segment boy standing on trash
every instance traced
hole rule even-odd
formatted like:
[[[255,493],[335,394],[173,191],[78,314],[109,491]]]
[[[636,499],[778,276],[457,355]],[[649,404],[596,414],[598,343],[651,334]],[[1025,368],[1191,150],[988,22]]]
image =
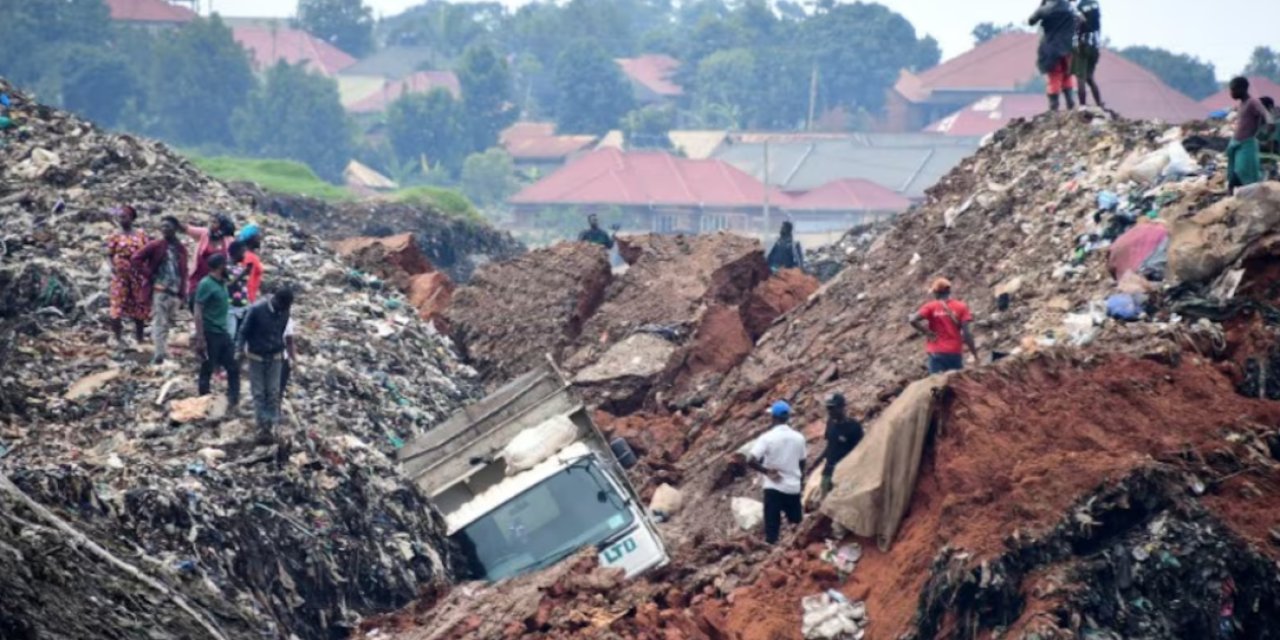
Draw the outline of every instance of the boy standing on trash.
[[[172,215],[162,218],[162,237],[147,244],[144,248],[133,255],[132,260],[145,277],[148,292],[151,297],[152,319],[151,331],[154,348],[152,364],[162,364],[167,357],[167,341],[169,329],[176,324],[178,308],[182,306],[187,294],[188,253],[178,235],[183,225]]]
[[[1249,81],[1243,77],[1236,77],[1230,81],[1230,91],[1232,98],[1239,102],[1236,127],[1232,140],[1226,150],[1228,165],[1228,193],[1234,193],[1237,188],[1262,181],[1262,174],[1258,134],[1272,123],[1272,116],[1258,99],[1251,96]]]
[[[943,372],[963,369],[964,349],[968,347],[976,363],[979,356],[970,328],[973,317],[969,308],[963,301],[951,299],[951,282],[944,278],[937,278],[930,289],[935,299],[925,304],[910,318],[909,323],[915,330],[927,337],[928,370],[930,375]]]
[[[781,528],[781,519],[784,514],[789,522],[798,525],[802,519],[801,491],[806,453],[806,444],[804,436],[788,425],[792,410],[784,400],[773,403],[770,411],[773,427],[758,438],[751,448],[748,460],[749,467],[764,475],[763,510],[766,543],[776,544]]]
[[[1040,72],[1047,75],[1047,90],[1050,109],[1057,112],[1060,105],[1060,96],[1065,98],[1067,109],[1075,109],[1075,79],[1071,62],[1079,16],[1068,0],[1045,0],[1028,21],[1031,26],[1042,25],[1043,33],[1038,49],[1037,64]]]
[[[821,489],[823,495],[829,494],[833,487],[833,476],[835,468],[848,454],[852,452],[864,437],[863,425],[857,420],[847,416],[847,402],[843,394],[837,393],[829,397],[826,403],[828,414],[825,432],[826,448],[816,462],[824,464],[821,479]]]
[[[260,441],[270,441],[274,435],[275,426],[278,421],[281,401],[282,369],[287,347],[286,335],[294,294],[290,288],[284,288],[265,300],[255,304],[249,310],[237,338],[236,352],[245,354],[248,361],[249,377]]]
[[[209,256],[207,263],[208,273],[200,282],[193,296],[196,332],[192,347],[202,361],[198,379],[198,391],[202,396],[210,393],[210,383],[215,370],[220,368],[226,371],[228,388],[227,393],[229,411],[234,411],[239,401],[240,388],[239,367],[235,355],[234,337],[229,333],[229,295],[226,287],[227,273],[227,259],[224,254],[216,253]]]

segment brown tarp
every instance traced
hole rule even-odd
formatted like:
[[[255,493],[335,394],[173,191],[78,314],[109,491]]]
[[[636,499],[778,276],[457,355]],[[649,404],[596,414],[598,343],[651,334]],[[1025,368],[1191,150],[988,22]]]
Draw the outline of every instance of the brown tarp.
[[[1171,229],[1168,255],[1172,278],[1176,282],[1205,282],[1215,277],[1241,257],[1260,239],[1280,228],[1280,184],[1269,182],[1238,189],[1236,197],[1223,200],[1189,217],[1175,221]]]
[[[947,374],[920,380],[910,385],[870,426],[862,443],[836,467],[833,478],[834,489],[821,503],[822,512],[860,537],[875,537],[880,548],[888,549],[911,501],[930,424],[933,418],[938,390],[946,386]]]

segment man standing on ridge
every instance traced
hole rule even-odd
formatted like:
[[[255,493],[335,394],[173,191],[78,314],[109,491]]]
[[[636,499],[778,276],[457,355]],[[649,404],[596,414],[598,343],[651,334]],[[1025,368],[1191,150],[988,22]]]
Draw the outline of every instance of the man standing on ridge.
[[[607,234],[604,230],[600,228],[597,214],[590,214],[588,217],[589,228],[581,232],[578,239],[581,242],[588,242],[597,244],[609,249],[613,248],[616,237],[617,228],[615,224],[614,235]]]
[[[935,299],[923,305],[909,320],[911,327],[927,337],[928,369],[930,374],[963,369],[964,347],[968,347],[976,362],[978,354],[969,326],[973,319],[970,309],[963,301],[951,299],[951,282],[944,278],[937,278],[930,288]]]
[[[1031,26],[1042,25],[1043,34],[1038,48],[1037,65],[1039,70],[1047,76],[1047,92],[1051,110],[1058,111],[1060,104],[1060,96],[1064,96],[1068,110],[1075,108],[1075,82],[1071,62],[1079,16],[1068,0],[1045,0],[1028,21]]]
[[[1079,101],[1080,106],[1088,105],[1088,91],[1092,90],[1095,103],[1099,108],[1104,106],[1095,77],[1095,73],[1100,57],[1101,35],[1101,20],[1098,0],[1079,0],[1076,8],[1081,18],[1077,34],[1077,41],[1073,62],[1074,74],[1077,78]]]
[[[804,269],[804,256],[803,249],[800,243],[794,239],[794,226],[792,222],[784,221],[781,227],[779,236],[768,253],[767,260],[771,272],[775,273],[784,269]]]
[[[791,409],[787,402],[779,401],[773,404],[770,410],[773,427],[758,438],[751,447],[748,464],[754,470],[764,475],[763,502],[765,537],[767,543],[774,544],[778,539],[784,514],[789,522],[798,525],[802,519],[802,506],[801,497],[806,445],[804,436],[790,426]]]
[[[823,495],[829,494],[833,487],[833,475],[835,468],[848,454],[852,452],[864,437],[863,425],[857,420],[846,415],[847,402],[842,394],[836,393],[829,397],[826,403],[828,414],[825,433],[826,448],[815,463],[824,463],[821,479],[821,489]]]
[[[1261,182],[1262,178],[1260,151],[1258,136],[1272,121],[1272,116],[1258,99],[1251,96],[1249,81],[1243,77],[1236,77],[1230,81],[1231,97],[1239,102],[1236,127],[1233,137],[1226,150],[1228,165],[1228,192],[1233,193],[1239,187]]]

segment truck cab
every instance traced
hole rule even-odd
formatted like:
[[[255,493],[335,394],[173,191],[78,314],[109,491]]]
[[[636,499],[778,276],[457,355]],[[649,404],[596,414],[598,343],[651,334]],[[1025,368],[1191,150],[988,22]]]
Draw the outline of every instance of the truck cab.
[[[474,578],[496,581],[551,566],[589,546],[597,549],[601,566],[622,568],[629,578],[668,562],[666,549],[617,456],[556,370],[548,364],[520,377],[450,418],[443,424],[408,444],[399,455],[403,468],[444,515],[449,537],[459,545]]]

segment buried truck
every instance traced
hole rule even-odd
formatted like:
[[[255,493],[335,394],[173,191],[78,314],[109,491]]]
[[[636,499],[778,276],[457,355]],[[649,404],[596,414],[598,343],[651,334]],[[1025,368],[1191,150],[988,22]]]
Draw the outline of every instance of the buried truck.
[[[634,455],[623,439],[607,442],[557,370],[548,363],[521,376],[408,444],[399,456],[404,469],[444,515],[449,536],[461,548],[473,578],[496,581],[554,565],[590,545],[598,549],[601,566],[623,569],[628,578],[665,564],[669,557],[652,521],[626,475],[625,468],[634,464]]]

